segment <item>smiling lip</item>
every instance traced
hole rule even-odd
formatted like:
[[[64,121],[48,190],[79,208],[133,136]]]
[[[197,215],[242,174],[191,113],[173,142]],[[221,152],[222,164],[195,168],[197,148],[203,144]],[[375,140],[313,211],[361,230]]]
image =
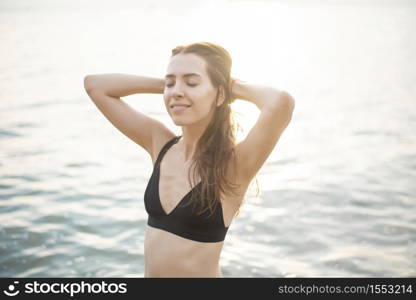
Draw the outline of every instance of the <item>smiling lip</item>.
[[[179,112],[184,111],[192,105],[180,104],[175,104],[171,106],[172,111],[175,112]]]

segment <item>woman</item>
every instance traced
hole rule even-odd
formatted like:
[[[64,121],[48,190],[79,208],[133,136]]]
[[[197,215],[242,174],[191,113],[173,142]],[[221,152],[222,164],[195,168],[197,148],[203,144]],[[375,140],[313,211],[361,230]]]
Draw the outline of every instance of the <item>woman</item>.
[[[123,74],[107,74],[87,75],[84,80],[85,89],[96,106],[115,127],[148,152],[153,162],[153,172],[144,195],[145,208],[149,216],[146,229],[144,250],[145,260],[145,277],[223,277],[219,264],[220,255],[227,231],[233,219],[238,213],[248,186],[271,152],[290,121],[294,107],[294,99],[286,92],[272,87],[250,84],[230,77],[232,61],[228,52],[216,43],[200,42],[173,48],[165,79]],[[177,136],[162,123],[132,108],[119,98],[137,93],[163,93],[165,107],[174,124],[181,127],[183,135]],[[257,121],[244,140],[237,144],[235,138],[230,105],[236,99],[246,100],[257,106],[261,112]]]

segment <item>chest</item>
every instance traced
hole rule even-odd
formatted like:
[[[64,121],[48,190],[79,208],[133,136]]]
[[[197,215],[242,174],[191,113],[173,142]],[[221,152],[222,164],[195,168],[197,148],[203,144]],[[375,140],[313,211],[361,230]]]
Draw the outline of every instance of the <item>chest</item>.
[[[165,159],[161,162],[159,172],[159,197],[162,207],[167,214],[173,211],[175,207],[179,204],[184,197],[188,195],[195,186],[200,182],[200,178],[196,176],[196,181],[190,184],[188,178],[188,173],[190,169],[189,164],[181,163],[174,159],[169,157],[165,157]]]
[[[193,170],[190,164],[185,163],[176,158],[173,154],[168,153],[161,162],[159,168],[159,184],[158,182],[160,204],[164,212],[168,215],[177,210],[178,205],[190,194],[193,188],[197,188],[200,183],[201,179],[198,174],[195,175],[195,179],[193,179]],[[237,211],[247,187],[243,185],[240,192],[240,197],[221,195],[221,207],[223,222],[226,227],[229,227]],[[188,180],[188,175],[191,170],[191,185]]]

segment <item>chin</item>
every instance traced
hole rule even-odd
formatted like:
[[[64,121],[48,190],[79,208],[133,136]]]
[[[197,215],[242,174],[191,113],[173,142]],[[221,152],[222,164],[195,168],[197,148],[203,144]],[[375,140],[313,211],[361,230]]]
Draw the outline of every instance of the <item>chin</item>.
[[[173,123],[178,126],[183,126],[190,125],[190,123],[185,121],[178,118],[172,118]]]
[[[197,121],[193,120],[190,121],[188,118],[180,117],[171,117],[173,123],[178,126],[188,126],[197,123]]]
[[[180,122],[176,121],[176,123],[174,120],[174,124],[177,126],[184,126],[189,125],[182,122],[178,121]]]

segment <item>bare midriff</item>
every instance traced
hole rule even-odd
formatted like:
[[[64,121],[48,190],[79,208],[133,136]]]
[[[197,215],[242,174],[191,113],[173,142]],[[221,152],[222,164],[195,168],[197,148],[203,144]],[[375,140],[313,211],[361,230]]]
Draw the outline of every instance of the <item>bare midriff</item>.
[[[223,277],[219,264],[220,255],[224,242],[206,243],[186,239],[172,233],[152,227],[147,225],[145,235],[144,249],[145,263],[145,272],[144,277]]]

